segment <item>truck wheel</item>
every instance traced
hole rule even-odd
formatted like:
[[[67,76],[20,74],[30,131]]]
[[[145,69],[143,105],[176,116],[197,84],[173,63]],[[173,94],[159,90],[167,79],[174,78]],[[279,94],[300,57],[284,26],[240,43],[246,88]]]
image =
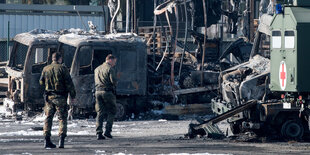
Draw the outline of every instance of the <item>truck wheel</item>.
[[[288,140],[300,140],[302,137],[304,133],[304,128],[301,122],[297,120],[289,120],[285,122],[282,126],[281,130],[281,134],[283,137],[284,138]]]
[[[116,110],[115,119],[118,120],[124,120],[126,116],[126,110],[125,105],[119,102],[116,102]]]

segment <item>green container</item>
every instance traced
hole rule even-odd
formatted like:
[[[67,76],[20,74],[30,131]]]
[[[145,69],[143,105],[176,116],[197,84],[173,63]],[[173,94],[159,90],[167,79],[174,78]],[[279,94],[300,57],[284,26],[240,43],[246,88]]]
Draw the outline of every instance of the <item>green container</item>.
[[[284,7],[284,13],[275,15],[271,24],[271,30],[272,34],[270,43],[271,57],[271,76],[270,89],[273,91],[300,92],[310,92],[310,25],[310,7],[299,7],[295,6],[291,7],[286,6],[288,7]],[[310,4],[310,0],[306,0],[303,4]],[[304,1],[294,1],[298,4],[300,4]]]

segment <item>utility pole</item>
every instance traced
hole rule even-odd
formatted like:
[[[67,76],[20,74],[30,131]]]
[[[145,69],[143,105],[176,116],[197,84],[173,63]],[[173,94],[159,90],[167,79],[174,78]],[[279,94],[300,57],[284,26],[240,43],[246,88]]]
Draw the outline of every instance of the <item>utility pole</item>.
[[[204,65],[205,57],[206,49],[207,33],[207,6],[205,5],[208,5],[208,0],[206,3],[206,0],[202,0],[203,2],[204,19],[204,26],[205,24],[204,31],[204,39],[203,48],[202,61],[201,72],[202,70],[201,79],[201,85],[203,85],[204,77],[204,72],[203,74],[204,69]]]
[[[7,60],[9,60],[9,52],[10,54],[9,48],[10,34],[10,21],[8,21],[8,28],[7,33],[8,31],[7,38]]]
[[[129,31],[129,27],[130,15],[130,0],[126,0],[126,33],[130,32]]]

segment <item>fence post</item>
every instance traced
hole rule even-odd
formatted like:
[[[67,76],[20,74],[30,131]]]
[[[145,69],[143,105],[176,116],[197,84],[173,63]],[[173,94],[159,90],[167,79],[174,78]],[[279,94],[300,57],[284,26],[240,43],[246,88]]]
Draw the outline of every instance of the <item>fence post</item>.
[[[8,21],[8,28],[7,33],[8,31],[7,38],[7,60],[9,60],[9,51],[10,53],[9,48],[10,34],[10,21]]]

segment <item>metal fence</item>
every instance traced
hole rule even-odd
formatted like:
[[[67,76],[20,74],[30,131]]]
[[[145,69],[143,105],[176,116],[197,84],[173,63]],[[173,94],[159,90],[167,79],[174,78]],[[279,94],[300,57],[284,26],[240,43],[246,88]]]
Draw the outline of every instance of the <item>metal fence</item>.
[[[19,54],[16,58],[16,63],[19,64],[23,65],[28,50],[28,46],[20,44],[17,49],[16,49]],[[7,41],[0,41],[0,62],[7,61],[9,57],[7,49]],[[46,48],[42,48],[42,54],[39,54],[38,56],[34,56],[33,54],[32,60],[33,59],[37,58],[35,59],[46,61],[47,59],[48,53],[48,49]],[[9,54],[11,51],[14,43],[15,42],[11,41],[9,43]],[[33,62],[35,62],[34,60]]]
[[[36,28],[52,30],[56,31],[61,29],[78,28],[85,28],[84,23],[87,27],[87,21],[92,21],[96,25],[98,30],[100,31],[105,29],[104,22],[104,18],[107,14],[107,8],[105,5],[105,13],[103,12],[103,8],[100,6],[74,6],[70,5],[66,6],[50,5],[34,5],[12,4],[0,4],[0,21],[2,22],[2,26],[0,26],[0,62],[8,60],[9,56],[7,49],[7,38],[9,32],[9,38],[12,39],[16,34],[20,33],[27,32]],[[22,48],[19,52],[26,53],[27,49]],[[12,40],[9,44],[10,48],[14,45]],[[81,17],[78,16],[77,11],[78,10],[81,16]],[[10,29],[10,31],[7,30]]]
[[[105,14],[103,12],[103,8],[100,6],[64,6],[42,5],[24,5],[20,4],[16,5],[10,4],[0,4],[0,20],[2,24],[0,27],[0,39],[6,39],[9,31],[10,38],[13,38],[16,34],[20,33],[27,32],[34,29],[45,29],[57,31],[62,29],[77,28],[88,29],[87,21],[92,21],[99,31],[105,30],[104,19]],[[79,17],[76,10],[78,10],[80,15]],[[105,7],[106,12],[107,12],[107,8]]]
[[[7,46],[7,41],[0,41],[0,62],[5,61],[9,60],[8,59]],[[9,43],[10,48],[11,47],[13,46],[13,42],[11,40]]]

